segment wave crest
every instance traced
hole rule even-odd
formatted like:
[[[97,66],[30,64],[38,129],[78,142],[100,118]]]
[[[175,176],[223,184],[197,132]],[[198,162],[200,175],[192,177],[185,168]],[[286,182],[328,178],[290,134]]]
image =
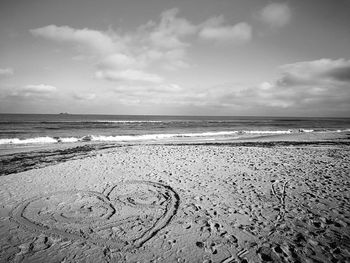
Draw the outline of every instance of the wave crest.
[[[154,134],[132,135],[118,135],[114,136],[96,135],[89,135],[81,137],[37,137],[24,139],[16,138],[8,138],[0,139],[0,145],[5,145],[32,144],[41,144],[64,143],[87,142],[91,141],[96,142],[119,142],[142,141],[146,141],[163,140],[175,138],[191,138],[216,137],[214,136],[221,137],[236,136],[232,138],[237,138],[240,136],[245,134],[250,135],[277,135],[281,134],[302,133],[308,133],[315,132],[315,130],[309,129],[301,129],[297,130],[256,130],[234,131],[223,131],[190,133],[164,134]],[[322,132],[345,132],[350,130],[345,128],[345,130],[327,131]]]

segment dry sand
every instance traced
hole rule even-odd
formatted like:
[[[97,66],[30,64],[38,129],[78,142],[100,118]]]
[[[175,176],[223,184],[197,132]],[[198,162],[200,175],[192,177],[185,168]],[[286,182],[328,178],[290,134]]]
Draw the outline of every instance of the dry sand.
[[[350,262],[350,177],[350,148],[347,144],[323,145],[259,145],[245,146],[223,145],[135,145],[100,150],[81,159],[75,159],[0,177],[0,262],[6,262],[272,262]]]

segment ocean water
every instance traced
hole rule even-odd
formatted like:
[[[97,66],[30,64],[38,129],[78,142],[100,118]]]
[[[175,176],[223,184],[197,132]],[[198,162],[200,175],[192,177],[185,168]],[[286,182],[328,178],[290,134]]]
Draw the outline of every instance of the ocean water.
[[[245,135],[254,135],[258,136],[274,134],[284,134],[300,132],[335,132],[350,131],[350,118],[301,118],[267,117],[238,117],[186,116],[149,116],[101,115],[82,115],[60,114],[55,115],[39,114],[0,114],[0,146],[63,143],[72,143],[82,141],[100,141],[117,142],[159,140],[178,138],[198,138],[212,140],[219,138],[239,138]]]

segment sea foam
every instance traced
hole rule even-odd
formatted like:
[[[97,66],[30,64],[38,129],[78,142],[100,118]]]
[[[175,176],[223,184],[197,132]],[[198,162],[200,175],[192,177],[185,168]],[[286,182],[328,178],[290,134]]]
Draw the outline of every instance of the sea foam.
[[[243,135],[276,135],[281,134],[302,133],[306,133],[317,132],[312,129],[298,129],[296,130],[254,130],[232,131],[218,131],[208,132],[186,133],[153,134],[129,135],[90,135],[79,137],[38,137],[22,139],[18,138],[8,138],[0,139],[0,145],[35,144],[69,143],[82,142],[87,142],[91,141],[96,142],[120,142],[143,141],[148,141],[163,140],[175,138],[203,138],[205,137],[213,139],[217,137],[224,137],[237,138]],[[316,131],[319,132],[345,132],[350,130],[348,129],[344,130],[340,130]]]

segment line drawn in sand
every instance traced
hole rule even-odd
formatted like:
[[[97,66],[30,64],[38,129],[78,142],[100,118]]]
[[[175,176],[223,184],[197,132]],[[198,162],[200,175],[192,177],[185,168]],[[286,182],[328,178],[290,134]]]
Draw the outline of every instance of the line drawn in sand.
[[[154,182],[133,180],[118,183],[100,193],[95,191],[72,190],[56,192],[31,198],[19,204],[11,213],[11,219],[24,228],[31,231],[42,233],[76,241],[89,242],[104,247],[108,247],[116,251],[123,250],[123,251],[140,247],[154,236],[162,229],[168,225],[176,213],[179,205],[179,195],[169,186]]]
[[[279,180],[273,183],[272,182],[271,188],[272,194],[278,199],[278,203],[279,203],[277,208],[279,212],[274,223],[274,227],[272,228],[268,234],[268,236],[270,236],[275,233],[276,230],[279,225],[284,221],[285,217],[286,207],[285,200],[287,195],[286,193],[286,189],[289,183],[289,181],[285,181],[281,186]]]

